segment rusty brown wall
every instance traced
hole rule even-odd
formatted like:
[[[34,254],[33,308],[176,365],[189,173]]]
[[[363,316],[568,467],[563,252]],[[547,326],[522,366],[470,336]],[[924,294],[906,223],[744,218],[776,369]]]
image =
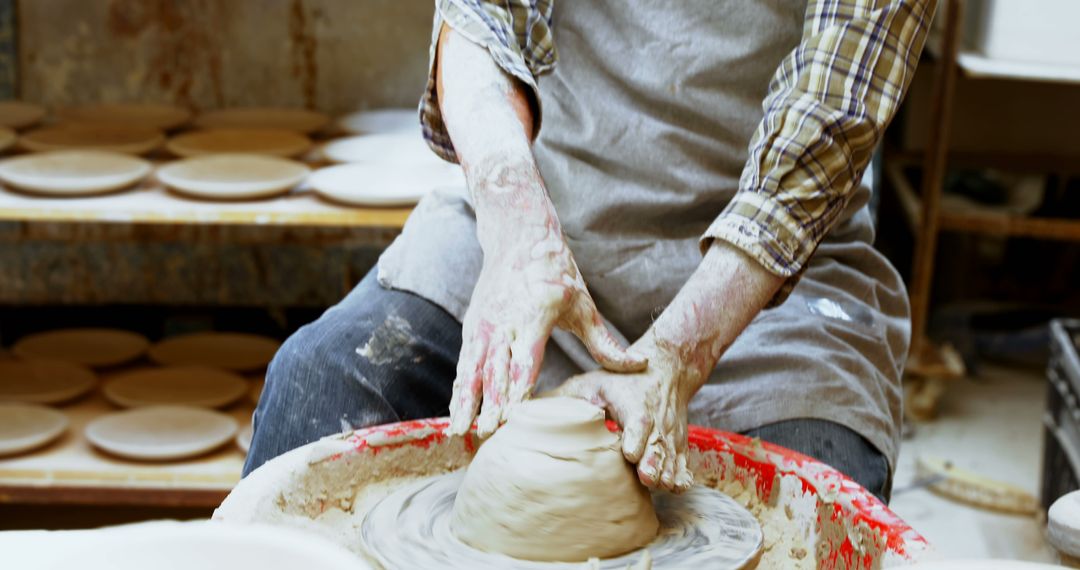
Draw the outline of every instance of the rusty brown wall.
[[[307,106],[333,113],[378,106],[415,106],[424,84],[433,5],[433,0],[19,0],[20,88],[22,98],[54,105],[103,100],[138,100],[174,102],[202,109],[234,105],[274,105]]]

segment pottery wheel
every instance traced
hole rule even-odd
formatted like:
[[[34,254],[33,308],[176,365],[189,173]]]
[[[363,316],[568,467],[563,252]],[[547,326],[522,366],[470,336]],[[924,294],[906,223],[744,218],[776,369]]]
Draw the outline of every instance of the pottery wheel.
[[[540,562],[520,560],[471,548],[452,535],[449,524],[457,491],[464,476],[464,469],[456,472],[428,479],[403,487],[379,501],[366,515],[361,526],[361,537],[365,550],[388,570],[411,568],[478,569],[582,569],[584,562]],[[698,485],[682,495],[655,493],[653,500],[660,523],[659,535],[646,547],[652,558],[653,569],[681,568],[740,569],[759,557],[763,541],[761,526],[752,514],[728,496],[713,489]],[[621,570],[639,561],[643,553],[636,551],[619,557],[601,560],[596,568]]]

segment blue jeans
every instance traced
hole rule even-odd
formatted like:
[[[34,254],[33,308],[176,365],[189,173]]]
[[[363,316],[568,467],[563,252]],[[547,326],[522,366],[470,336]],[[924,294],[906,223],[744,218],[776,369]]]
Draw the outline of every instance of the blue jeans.
[[[254,415],[254,435],[244,468],[244,476],[271,458],[324,436],[380,424],[447,415],[458,355],[461,347],[461,323],[440,307],[412,293],[381,288],[376,279],[377,268],[372,270],[342,302],[326,311],[319,319],[301,328],[284,343],[268,368],[266,385]],[[858,433],[830,421],[802,419],[773,423],[752,430],[746,434],[809,455],[834,467],[886,501],[891,489],[891,475],[886,458]]]

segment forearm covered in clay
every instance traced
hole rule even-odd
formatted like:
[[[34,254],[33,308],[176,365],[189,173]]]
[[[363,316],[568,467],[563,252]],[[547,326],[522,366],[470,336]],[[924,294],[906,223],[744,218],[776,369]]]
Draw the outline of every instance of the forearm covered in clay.
[[[478,223],[478,238],[486,252],[505,242],[507,231],[535,233],[538,240],[526,239],[526,243],[544,240],[552,231],[561,238],[561,230],[531,152],[531,137],[533,133],[533,112],[527,91],[519,82],[501,70],[486,50],[444,24],[440,32],[437,66],[437,92],[444,122],[466,176]]]
[[[782,284],[783,279],[771,273],[740,250],[723,242],[717,241],[712,244],[697,269],[647,333],[659,351],[671,357],[674,365],[682,368],[680,376],[693,394],[704,383],[722,355],[754,317],[763,309]]]

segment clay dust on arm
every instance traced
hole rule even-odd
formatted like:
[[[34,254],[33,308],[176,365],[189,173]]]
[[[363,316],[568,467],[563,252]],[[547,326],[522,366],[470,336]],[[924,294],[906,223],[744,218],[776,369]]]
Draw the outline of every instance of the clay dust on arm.
[[[437,93],[444,122],[465,173],[477,220],[477,236],[485,259],[463,323],[463,340],[450,409],[452,434],[465,434],[483,403],[477,430],[482,437],[489,435],[505,420],[510,405],[527,398],[538,376],[545,345],[555,325],[576,333],[599,363],[609,370],[630,371],[643,369],[646,361],[626,352],[605,327],[562,234],[561,226],[532,155],[533,114],[525,89],[497,66],[488,51],[444,25],[439,38],[437,61]]]

